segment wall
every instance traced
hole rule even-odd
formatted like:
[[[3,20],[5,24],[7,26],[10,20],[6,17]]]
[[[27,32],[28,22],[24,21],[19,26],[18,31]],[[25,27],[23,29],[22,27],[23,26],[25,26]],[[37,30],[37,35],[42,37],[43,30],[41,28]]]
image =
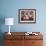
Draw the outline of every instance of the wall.
[[[46,18],[46,8],[45,4],[46,6],[46,1],[44,0],[40,1],[42,0],[1,0],[1,12],[0,17],[6,17],[4,18],[9,17],[13,17],[15,20],[14,26],[11,27],[11,31],[23,31],[21,32],[26,31],[38,31],[45,32],[46,30],[45,26],[46,27],[45,23],[46,25],[46,20],[45,22]],[[32,8],[36,9],[36,24],[19,24],[18,21],[18,9],[23,9],[21,8],[25,9],[23,8],[29,8],[34,9]],[[8,27],[6,25],[2,25],[1,28],[2,32],[8,31]]]

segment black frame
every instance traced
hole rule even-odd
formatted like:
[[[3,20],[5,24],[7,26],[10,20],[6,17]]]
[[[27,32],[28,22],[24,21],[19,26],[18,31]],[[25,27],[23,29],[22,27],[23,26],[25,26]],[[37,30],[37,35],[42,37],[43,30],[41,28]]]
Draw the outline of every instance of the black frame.
[[[18,22],[21,23],[36,23],[36,9],[19,9],[18,16]],[[26,21],[22,21],[20,16],[22,16],[21,13],[22,15],[24,10],[24,14],[28,11],[29,11],[28,14],[31,10],[33,13],[34,18],[33,19],[35,20]],[[31,12],[31,14],[32,14],[32,13]]]

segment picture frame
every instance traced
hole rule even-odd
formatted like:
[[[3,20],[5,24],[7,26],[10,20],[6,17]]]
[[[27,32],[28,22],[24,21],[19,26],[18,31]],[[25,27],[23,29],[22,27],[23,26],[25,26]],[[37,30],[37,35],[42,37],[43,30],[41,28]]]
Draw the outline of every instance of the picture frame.
[[[19,11],[18,15],[19,21],[17,22],[22,23],[36,23],[36,9],[19,9]]]

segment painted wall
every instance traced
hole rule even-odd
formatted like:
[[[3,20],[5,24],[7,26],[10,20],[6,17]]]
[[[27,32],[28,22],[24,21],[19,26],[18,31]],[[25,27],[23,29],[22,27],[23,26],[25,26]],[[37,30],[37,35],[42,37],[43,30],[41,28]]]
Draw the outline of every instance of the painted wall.
[[[11,28],[11,32],[19,32],[17,31],[22,32],[27,32],[27,31],[31,32],[32,30],[32,32],[36,31],[40,32],[38,31],[42,32],[46,32],[46,0],[0,0],[0,32],[8,32],[8,27],[9,26],[5,25],[4,21],[5,23],[4,19],[8,17],[13,17],[15,22],[14,23],[13,27],[12,25]],[[32,8],[36,9],[36,24],[19,24],[18,21],[18,9],[23,9],[21,8],[26,9],[24,8],[29,8],[34,9]],[[45,34],[46,36],[46,33]],[[1,36],[0,35],[0,37],[1,37]],[[45,43],[46,45],[46,42]]]

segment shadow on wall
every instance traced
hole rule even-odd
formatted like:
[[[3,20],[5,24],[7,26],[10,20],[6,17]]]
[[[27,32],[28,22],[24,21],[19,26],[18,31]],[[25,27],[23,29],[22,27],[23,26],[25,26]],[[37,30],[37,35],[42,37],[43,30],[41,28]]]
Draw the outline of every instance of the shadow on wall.
[[[0,16],[0,46],[3,46],[3,35],[4,33],[2,31],[2,26],[5,22],[5,17],[4,16]]]
[[[0,16],[0,33],[2,33],[2,25],[6,24],[5,23],[5,17],[4,16]]]

